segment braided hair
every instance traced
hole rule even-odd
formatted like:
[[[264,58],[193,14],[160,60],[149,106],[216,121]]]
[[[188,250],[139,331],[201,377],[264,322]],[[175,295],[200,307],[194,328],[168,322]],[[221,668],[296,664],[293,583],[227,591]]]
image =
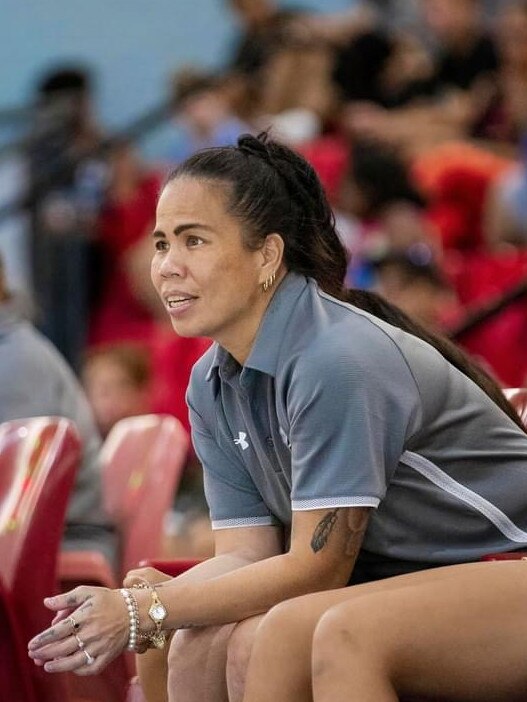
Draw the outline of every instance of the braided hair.
[[[226,186],[228,214],[239,220],[242,226],[244,245],[253,251],[260,248],[269,234],[275,232],[280,234],[284,242],[284,263],[288,270],[314,279],[323,291],[338,299],[349,303],[425,341],[438,350],[443,357],[475,383],[523,430],[521,421],[495,381],[445,337],[430,332],[407,316],[404,312],[375,293],[344,288],[344,280],[347,268],[347,256],[336,230],[334,216],[322,186],[312,166],[302,157],[284,145],[269,139],[266,132],[257,136],[241,135],[236,146],[216,147],[199,151],[174,169],[169,175],[165,185],[181,177],[187,177],[220,183]]]

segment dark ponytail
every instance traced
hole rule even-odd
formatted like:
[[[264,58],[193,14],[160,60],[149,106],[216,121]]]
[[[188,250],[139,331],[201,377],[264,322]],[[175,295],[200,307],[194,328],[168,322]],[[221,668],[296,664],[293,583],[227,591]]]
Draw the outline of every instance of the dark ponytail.
[[[237,146],[211,148],[196,153],[175,169],[168,177],[167,184],[178,177],[188,177],[221,183],[228,187],[228,208],[230,213],[242,223],[245,245],[251,249],[259,249],[268,234],[278,232],[284,240],[284,262],[287,269],[314,279],[322,290],[338,299],[349,303],[425,341],[438,350],[446,360],[472,380],[523,430],[521,421],[495,381],[446,338],[429,332],[396,307],[374,293],[361,290],[346,290],[343,285],[347,267],[346,254],[336,231],[334,216],[321,184],[313,168],[304,158],[285,146],[270,140],[265,133],[255,137],[246,134],[239,138]]]
[[[525,433],[525,428],[518,414],[508,401],[501,389],[494,379],[479,366],[474,363],[463,351],[446,337],[429,331],[398,308],[390,303],[378,294],[368,291],[355,289],[345,291],[341,299],[423,340],[435,348],[445,359],[482,389],[516,424]]]

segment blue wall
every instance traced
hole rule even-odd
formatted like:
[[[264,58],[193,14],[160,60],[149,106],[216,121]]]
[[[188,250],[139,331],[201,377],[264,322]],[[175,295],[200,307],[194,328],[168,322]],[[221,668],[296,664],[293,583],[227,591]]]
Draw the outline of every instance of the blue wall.
[[[23,103],[31,98],[33,86],[41,72],[64,60],[80,61],[92,67],[97,77],[97,107],[102,122],[109,126],[121,125],[160,100],[171,72],[184,62],[195,62],[208,66],[219,65],[228,54],[230,42],[235,32],[235,26],[225,6],[225,0],[0,0],[0,108]],[[292,0],[288,4],[328,11],[349,7],[354,0]]]

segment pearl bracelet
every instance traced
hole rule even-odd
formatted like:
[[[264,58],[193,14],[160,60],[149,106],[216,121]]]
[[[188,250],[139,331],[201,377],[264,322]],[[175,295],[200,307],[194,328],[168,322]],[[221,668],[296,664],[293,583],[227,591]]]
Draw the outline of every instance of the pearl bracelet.
[[[123,598],[127,607],[129,619],[129,637],[127,647],[128,650],[133,651],[135,650],[137,640],[139,624],[139,611],[137,601],[132,592],[128,589],[122,587],[119,591]]]

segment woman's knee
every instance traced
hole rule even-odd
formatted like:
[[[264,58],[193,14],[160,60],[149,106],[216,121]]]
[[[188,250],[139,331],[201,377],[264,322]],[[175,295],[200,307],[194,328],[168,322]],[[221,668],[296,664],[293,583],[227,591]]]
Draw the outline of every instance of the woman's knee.
[[[377,655],[381,656],[381,640],[378,636],[378,618],[375,609],[371,607],[366,598],[362,598],[355,601],[337,605],[327,610],[320,618],[314,631],[312,645],[313,675],[317,675],[321,670],[327,671],[328,669],[338,665],[342,658],[346,659],[347,664],[352,665],[354,660],[360,659],[366,656]]]
[[[169,678],[178,678],[182,675],[203,675],[203,661],[208,660],[212,665],[215,660],[219,660],[219,665],[225,662],[228,641],[233,629],[233,624],[220,627],[208,627],[176,631],[171,642],[168,654],[168,670]]]
[[[302,666],[306,664],[304,658],[308,661],[311,649],[311,639],[317,619],[310,615],[302,598],[291,600],[285,601],[273,607],[261,620],[254,634],[252,645],[251,672],[255,674],[263,674],[271,667],[276,671],[288,660],[290,666]]]
[[[270,609],[268,613],[264,616],[256,632],[255,643],[260,647],[267,646],[265,647],[275,648],[278,642],[282,642],[289,647],[299,636],[301,631],[314,627],[316,619],[311,626],[309,619],[309,609],[306,610],[305,598],[297,598],[282,602]]]
[[[227,649],[227,665],[226,669],[227,679],[227,684],[231,699],[241,699],[245,685],[247,670],[253,647],[256,632],[262,620],[262,616],[258,616],[242,621],[236,625],[229,638]]]

